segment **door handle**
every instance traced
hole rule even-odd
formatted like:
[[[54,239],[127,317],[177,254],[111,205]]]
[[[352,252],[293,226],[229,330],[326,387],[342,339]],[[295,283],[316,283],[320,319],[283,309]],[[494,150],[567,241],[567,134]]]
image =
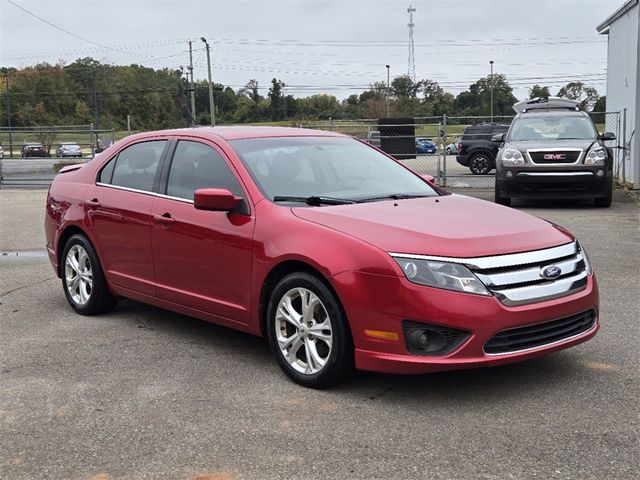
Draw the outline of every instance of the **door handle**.
[[[175,219],[173,219],[169,213],[165,213],[162,215],[154,215],[154,221],[159,224],[163,226],[167,227],[175,223]]]
[[[92,209],[96,209],[100,207],[101,205],[101,203],[96,199],[98,198],[94,198],[90,200],[88,200],[84,203],[90,208]]]

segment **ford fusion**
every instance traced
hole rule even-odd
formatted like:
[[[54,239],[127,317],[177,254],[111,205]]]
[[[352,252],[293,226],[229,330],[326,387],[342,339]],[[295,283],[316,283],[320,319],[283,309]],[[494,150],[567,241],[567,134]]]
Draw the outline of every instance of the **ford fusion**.
[[[122,298],[132,299],[267,338],[279,367],[294,381],[309,387],[326,387],[347,377],[355,369],[395,373],[420,373],[503,364],[528,359],[575,345],[594,337],[598,328],[598,287],[585,251],[569,232],[536,217],[499,205],[446,192],[366,143],[333,133],[298,129],[253,127],[216,127],[143,133],[125,138],[83,165],[64,167],[53,182],[48,193],[45,225],[48,254],[70,306],[81,315],[107,313]]]

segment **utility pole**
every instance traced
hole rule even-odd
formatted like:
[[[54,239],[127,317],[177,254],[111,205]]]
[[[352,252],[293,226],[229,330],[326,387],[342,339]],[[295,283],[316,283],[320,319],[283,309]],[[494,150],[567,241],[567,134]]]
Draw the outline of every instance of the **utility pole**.
[[[387,81],[386,98],[387,118],[389,118],[390,114],[390,65],[386,64],[387,74]]]
[[[95,136],[95,147],[91,147],[93,152],[93,148],[99,148],[98,138],[99,120],[98,106],[97,87],[96,71],[96,67],[94,65],[93,70],[93,97],[94,117],[94,121],[92,125],[92,129],[94,130]]]
[[[414,36],[414,28],[415,24],[413,19],[413,15],[416,10],[415,6],[409,5],[407,11],[409,14],[409,21],[408,25],[409,31],[409,46],[408,69],[408,75],[414,83],[416,79],[415,64]]]
[[[191,126],[194,127],[196,126],[195,98],[194,88],[193,67],[192,41],[189,41],[189,51],[190,61],[188,69],[187,79],[188,83],[188,88],[190,92],[191,112]]]
[[[491,70],[490,77],[490,121],[493,122],[494,108],[494,103],[493,99],[494,93],[494,86],[493,67],[494,61],[490,59],[490,72]]]
[[[208,82],[210,110],[211,126],[215,126],[215,107],[213,93],[213,89],[211,69],[210,52],[210,47],[207,41],[203,36],[201,39],[205,44],[206,48],[208,71]]]
[[[5,68],[4,72],[5,82],[5,93],[7,109],[7,121],[9,140],[9,154],[10,158],[14,158],[13,157],[12,128],[11,121],[10,104],[9,85],[8,80],[9,70]]]

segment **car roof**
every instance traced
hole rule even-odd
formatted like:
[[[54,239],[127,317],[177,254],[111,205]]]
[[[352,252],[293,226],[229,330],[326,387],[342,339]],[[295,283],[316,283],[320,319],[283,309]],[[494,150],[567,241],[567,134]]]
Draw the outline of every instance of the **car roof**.
[[[228,141],[244,139],[257,138],[292,137],[347,137],[349,136],[334,132],[302,128],[282,127],[250,126],[217,126],[215,127],[199,127],[138,133],[130,138],[142,138],[155,134],[196,136],[213,139],[220,138]]]
[[[539,110],[529,111],[518,114],[515,118],[519,118],[552,117],[581,117],[588,116],[587,112],[581,111],[575,111],[563,109],[555,110]]]

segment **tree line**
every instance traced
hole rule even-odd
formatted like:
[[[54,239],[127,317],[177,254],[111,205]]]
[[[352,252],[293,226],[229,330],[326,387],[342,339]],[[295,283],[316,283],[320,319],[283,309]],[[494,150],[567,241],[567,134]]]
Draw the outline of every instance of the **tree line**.
[[[120,66],[102,63],[92,58],[82,58],[70,64],[40,64],[19,69],[1,68],[0,123],[7,125],[7,108],[13,127],[26,127],[42,125],[69,125],[94,123],[95,127],[121,130],[127,128],[127,116],[131,116],[133,129],[140,130],[171,128],[189,125],[191,119],[187,83],[181,70],[157,69],[139,65]],[[228,86],[213,84],[217,123],[251,123],[265,121],[317,121],[372,118],[391,116],[406,117],[425,117],[446,115],[456,117],[489,115],[493,86],[493,111],[495,116],[508,116],[513,114],[512,106],[517,100],[505,75],[495,74],[479,79],[466,90],[456,95],[446,91],[435,81],[428,79],[414,81],[406,75],[394,78],[389,87],[383,82],[372,83],[368,89],[342,100],[330,94],[316,94],[304,97],[296,97],[287,93],[287,86],[282,80],[274,78],[268,86],[261,86],[255,78],[236,90]],[[576,80],[561,88],[555,95],[580,101],[582,108],[588,111],[605,111],[605,101],[594,88]],[[204,79],[193,84],[196,108],[195,123],[206,125],[210,123],[208,84]],[[533,85],[529,90],[530,98],[552,95],[547,86]]]

